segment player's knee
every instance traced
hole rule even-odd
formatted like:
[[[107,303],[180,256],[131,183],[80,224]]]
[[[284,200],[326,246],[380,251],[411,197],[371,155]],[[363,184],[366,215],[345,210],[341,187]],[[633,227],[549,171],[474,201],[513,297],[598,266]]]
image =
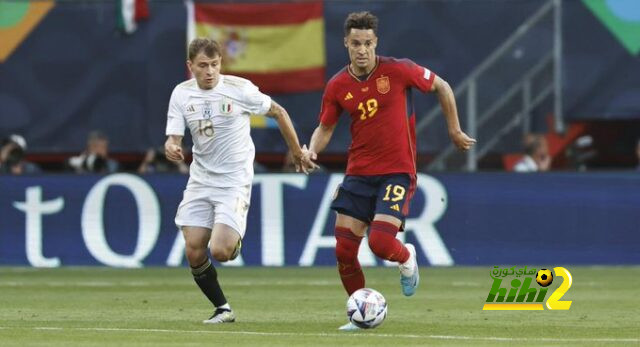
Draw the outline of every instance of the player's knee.
[[[195,266],[196,266],[203,263],[207,258],[206,252],[206,248],[198,247],[193,247],[185,246],[185,253],[188,261],[190,265]]]
[[[225,262],[229,260],[233,254],[234,250],[234,247],[231,247],[223,245],[213,245],[211,248],[211,254],[213,258],[220,262]]]

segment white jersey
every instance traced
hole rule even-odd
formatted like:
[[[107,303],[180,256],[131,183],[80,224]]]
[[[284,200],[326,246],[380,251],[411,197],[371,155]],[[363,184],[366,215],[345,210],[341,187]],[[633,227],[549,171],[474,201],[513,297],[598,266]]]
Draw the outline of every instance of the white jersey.
[[[174,88],[169,105],[166,135],[184,135],[185,126],[189,127],[193,142],[193,161],[190,168],[190,182],[216,187],[231,187],[251,184],[253,179],[253,163],[256,149],[250,136],[250,114],[266,114],[271,106],[271,98],[260,92],[256,86],[248,80],[230,75],[220,75],[217,85],[212,90],[204,90],[199,88],[195,79],[185,81]]]

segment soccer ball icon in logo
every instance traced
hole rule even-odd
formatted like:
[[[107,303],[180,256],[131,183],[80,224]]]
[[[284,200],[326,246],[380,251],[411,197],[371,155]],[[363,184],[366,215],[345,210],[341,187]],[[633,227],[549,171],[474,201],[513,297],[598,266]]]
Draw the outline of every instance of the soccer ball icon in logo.
[[[551,271],[552,270],[545,269],[541,269],[537,272],[536,276],[536,280],[539,285],[543,287],[547,287],[548,286],[552,283],[553,279],[553,275]]]
[[[347,315],[349,320],[355,325],[363,329],[368,329],[377,327],[385,320],[387,313],[387,306],[386,301],[382,294],[373,289],[368,288],[364,288],[356,291],[351,295],[347,301]]]

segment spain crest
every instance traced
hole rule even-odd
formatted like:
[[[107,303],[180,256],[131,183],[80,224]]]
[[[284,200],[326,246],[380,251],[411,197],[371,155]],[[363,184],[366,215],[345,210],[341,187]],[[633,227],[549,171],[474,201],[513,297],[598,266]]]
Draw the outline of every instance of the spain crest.
[[[389,92],[390,90],[390,82],[389,77],[385,76],[383,76],[376,79],[376,85],[377,91],[381,94],[385,94]]]

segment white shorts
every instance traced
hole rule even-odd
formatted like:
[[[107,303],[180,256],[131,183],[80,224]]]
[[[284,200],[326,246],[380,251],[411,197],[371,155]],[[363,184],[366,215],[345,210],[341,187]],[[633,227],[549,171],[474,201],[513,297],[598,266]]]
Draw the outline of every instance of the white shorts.
[[[251,185],[235,187],[227,187],[223,188],[213,187],[196,184],[190,182],[184,192],[183,199],[178,208],[175,219],[175,223],[179,229],[184,226],[192,226],[212,229],[214,224],[221,223],[229,226],[238,232],[242,239],[245,233],[246,227],[247,215],[250,203],[251,189]]]

